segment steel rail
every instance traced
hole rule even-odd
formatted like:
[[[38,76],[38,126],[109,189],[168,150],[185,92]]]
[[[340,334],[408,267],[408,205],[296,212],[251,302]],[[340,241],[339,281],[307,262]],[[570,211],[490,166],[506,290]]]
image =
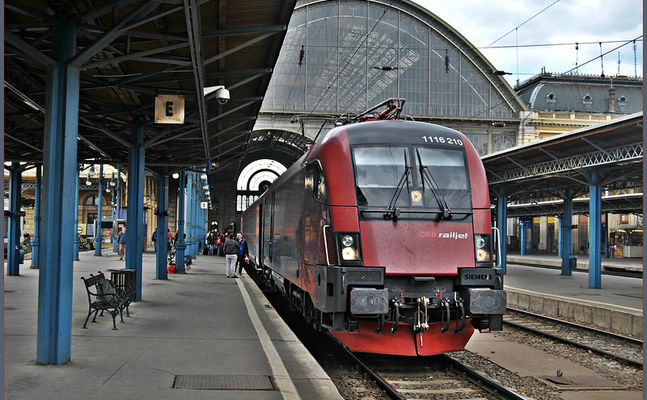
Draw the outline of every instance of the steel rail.
[[[487,391],[498,396],[503,400],[529,400],[529,399],[504,386],[498,382],[487,377],[475,370],[467,366],[445,354],[446,355],[442,355],[453,368],[462,372],[469,381],[480,386]]]
[[[402,396],[388,381],[381,376],[375,372],[367,365],[357,357],[354,353],[349,350],[335,339],[329,334],[344,350],[351,359],[355,362],[368,374],[375,380],[379,387],[385,391],[390,398],[398,400],[407,400],[406,397]]]
[[[528,398],[521,395],[472,369],[447,355],[441,355],[446,364],[451,365],[453,369],[459,371],[470,382],[482,388],[486,391],[497,396],[502,400],[529,400]],[[398,400],[407,400],[404,396],[384,378],[373,370],[353,353],[344,346],[341,346],[344,350],[353,361],[377,383],[379,387],[385,391],[390,398]]]
[[[569,339],[533,328],[513,322],[504,320],[504,324],[529,332],[549,338],[557,341],[575,346],[615,360],[624,364],[642,369],[643,365],[642,361],[638,361],[620,356],[610,352],[581,343],[573,341]],[[522,314],[576,328],[604,335],[631,343],[635,345],[643,346],[643,340],[638,339],[618,334],[587,326],[568,321],[558,319],[526,311],[508,307],[509,310]]]

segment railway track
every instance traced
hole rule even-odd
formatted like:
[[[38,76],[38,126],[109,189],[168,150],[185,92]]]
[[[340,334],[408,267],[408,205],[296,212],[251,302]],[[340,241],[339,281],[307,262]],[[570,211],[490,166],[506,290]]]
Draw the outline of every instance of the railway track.
[[[642,369],[643,365],[643,341],[641,340],[609,332],[583,325],[521,310],[508,307],[509,312],[504,317],[504,324],[522,330],[546,337],[559,342],[568,344],[609,358],[630,366]]]
[[[358,356],[348,351],[348,356],[352,359],[387,393],[390,398],[400,400],[431,399],[444,399],[448,396],[458,396],[462,399],[496,399],[515,400],[528,399],[510,389],[445,355],[421,358],[402,357],[365,354]]]
[[[265,288],[259,276],[255,274],[250,275],[263,290],[268,299],[305,345],[339,386],[340,393],[347,398],[360,398],[348,393],[366,393],[366,398],[385,399],[442,399],[453,398],[489,400],[500,399],[527,399],[522,396],[451,358],[444,355],[432,357],[401,357],[367,354],[357,355],[349,351],[328,333],[314,331],[302,321],[301,317],[290,311],[271,290]]]

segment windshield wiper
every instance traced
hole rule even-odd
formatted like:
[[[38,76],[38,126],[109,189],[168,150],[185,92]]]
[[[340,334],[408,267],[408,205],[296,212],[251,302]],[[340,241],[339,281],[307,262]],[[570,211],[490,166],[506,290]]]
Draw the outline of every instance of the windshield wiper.
[[[422,164],[421,157],[418,149],[416,149],[419,165],[421,175],[423,179],[422,180],[423,194],[425,191],[425,180],[429,185],[431,190],[443,214],[439,214],[438,220],[445,219],[452,219],[452,214],[446,200],[433,176],[429,170],[428,167]]]
[[[388,206],[386,211],[383,216],[385,220],[391,219],[396,220],[400,213],[400,212],[395,206],[400,195],[406,183],[408,193],[409,191],[409,177],[411,173],[411,168],[408,164],[406,149],[404,151],[405,170],[397,186],[394,194]]]

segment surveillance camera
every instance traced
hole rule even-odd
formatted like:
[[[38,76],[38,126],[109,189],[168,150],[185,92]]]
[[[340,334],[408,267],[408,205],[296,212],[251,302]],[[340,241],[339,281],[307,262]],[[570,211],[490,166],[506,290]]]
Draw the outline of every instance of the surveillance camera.
[[[222,88],[221,88],[216,91],[216,98],[219,104],[223,105],[227,103],[230,98],[230,94],[228,89]]]

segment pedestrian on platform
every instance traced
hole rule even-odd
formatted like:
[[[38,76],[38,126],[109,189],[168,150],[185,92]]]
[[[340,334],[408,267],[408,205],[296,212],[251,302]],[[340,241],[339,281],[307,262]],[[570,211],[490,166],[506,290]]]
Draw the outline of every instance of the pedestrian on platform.
[[[224,247],[224,251],[226,258],[226,276],[229,278],[236,278],[236,264],[238,256],[237,255],[240,248],[239,243],[235,238],[231,237],[227,237]]]
[[[208,235],[206,240],[208,248],[208,255],[212,255],[214,254],[215,242],[216,241],[215,236],[215,234],[212,230]]]
[[[118,254],[120,257],[120,261],[121,259],[122,261],[125,256],[126,248],[126,228],[127,227],[123,226],[118,234],[117,240],[118,246]]]
[[[239,250],[237,254],[238,270],[238,277],[242,277],[243,268],[249,260],[249,252],[247,243],[243,236],[241,232],[237,233],[237,238],[239,245]]]

